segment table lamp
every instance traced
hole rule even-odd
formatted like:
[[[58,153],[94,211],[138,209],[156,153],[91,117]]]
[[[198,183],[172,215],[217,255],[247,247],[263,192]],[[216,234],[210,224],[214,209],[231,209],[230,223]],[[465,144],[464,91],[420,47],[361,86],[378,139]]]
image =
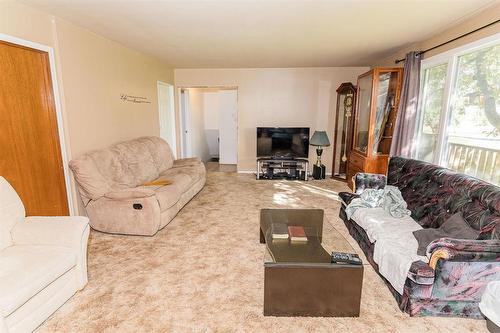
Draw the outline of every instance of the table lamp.
[[[316,164],[319,168],[322,165],[321,160],[322,151],[323,151],[322,147],[330,146],[330,142],[326,133],[326,131],[315,131],[309,142],[310,145],[317,146],[316,150],[317,156],[317,160]]]

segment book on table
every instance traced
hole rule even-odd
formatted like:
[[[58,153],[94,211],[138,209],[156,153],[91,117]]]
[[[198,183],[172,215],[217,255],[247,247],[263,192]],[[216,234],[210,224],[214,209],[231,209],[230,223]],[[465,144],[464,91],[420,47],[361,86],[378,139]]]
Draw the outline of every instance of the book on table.
[[[292,242],[307,242],[307,238],[304,227],[300,226],[288,226],[288,233]]]
[[[289,237],[287,225],[283,223],[274,223],[271,225],[272,239],[288,239]]]

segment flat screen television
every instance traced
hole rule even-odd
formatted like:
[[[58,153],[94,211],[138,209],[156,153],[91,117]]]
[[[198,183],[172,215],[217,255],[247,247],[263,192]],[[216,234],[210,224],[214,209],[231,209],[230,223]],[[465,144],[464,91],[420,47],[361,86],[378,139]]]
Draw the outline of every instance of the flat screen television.
[[[257,127],[257,157],[288,158],[307,158],[309,149],[309,128],[307,127],[302,128],[286,127]]]

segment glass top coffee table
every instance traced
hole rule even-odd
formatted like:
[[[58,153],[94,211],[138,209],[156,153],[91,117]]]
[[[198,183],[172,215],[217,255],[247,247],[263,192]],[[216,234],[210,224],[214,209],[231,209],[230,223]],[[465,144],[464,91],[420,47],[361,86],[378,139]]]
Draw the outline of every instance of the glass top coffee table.
[[[359,316],[363,269],[363,265],[355,265],[335,264],[331,263],[331,251],[339,252],[356,253],[345,237],[329,223],[323,223],[325,213],[320,209],[262,209],[260,217],[260,235],[261,243],[266,243],[264,262],[265,273],[264,280],[264,315],[277,316],[344,316],[348,317]],[[278,223],[284,224],[288,226],[303,226],[307,237],[307,242],[293,242],[289,239],[272,239],[272,225]]]

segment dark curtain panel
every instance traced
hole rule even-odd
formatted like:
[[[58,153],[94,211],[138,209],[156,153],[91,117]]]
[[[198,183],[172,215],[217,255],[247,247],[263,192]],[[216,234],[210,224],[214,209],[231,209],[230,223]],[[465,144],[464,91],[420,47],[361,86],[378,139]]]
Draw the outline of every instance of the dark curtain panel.
[[[392,140],[390,155],[411,158],[412,146],[415,132],[417,117],[417,111],[419,95],[420,85],[421,57],[415,50],[406,55],[405,62],[401,95],[398,109],[397,118]]]

